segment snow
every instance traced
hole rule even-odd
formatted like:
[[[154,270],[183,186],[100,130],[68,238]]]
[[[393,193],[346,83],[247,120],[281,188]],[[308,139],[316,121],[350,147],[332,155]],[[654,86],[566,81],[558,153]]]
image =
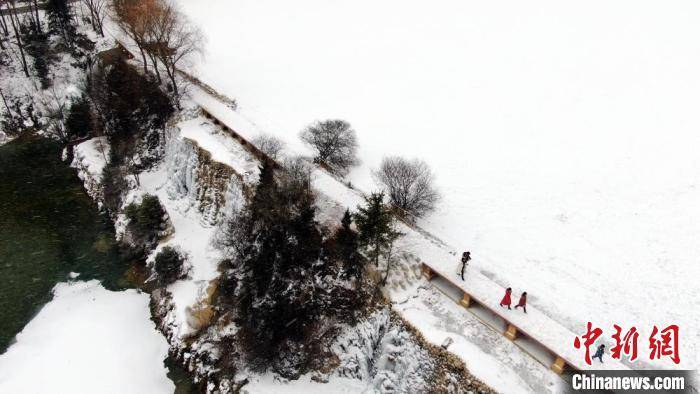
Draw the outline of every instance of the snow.
[[[484,276],[473,267],[468,267],[465,271],[466,280],[462,282],[452,264],[429,263],[431,268],[454,285],[468,292],[474,299],[482,303],[495,314],[517,327],[522,332],[553,350],[570,364],[580,369],[588,369],[593,368],[584,364],[580,355],[581,351],[571,346],[576,335],[550,318],[535,307],[528,306],[528,314],[520,313],[520,311],[504,309],[497,305],[504,294],[504,289]],[[595,364],[596,369],[628,370],[628,368],[615,360],[611,360],[602,365]],[[518,297],[517,290],[512,294],[511,299]],[[603,327],[613,332],[613,327]]]
[[[465,328],[459,327],[453,330],[450,327],[450,319],[445,319],[446,315],[437,314],[432,315],[414,306],[399,306],[403,316],[412,324],[419,328],[428,341],[439,346],[447,338],[452,338],[453,343],[448,346],[448,350],[462,359],[471,373],[477,376],[496,391],[507,393],[544,392],[555,392],[557,385],[564,383],[549,373],[542,373],[541,369],[533,365],[533,361],[526,357],[521,356],[511,348],[512,344],[503,337],[493,337],[489,340],[496,342],[504,353],[517,358],[521,366],[520,371],[508,368],[503,368],[503,361],[498,359],[496,355],[481,349],[479,344],[480,340],[476,340],[466,333]],[[451,313],[456,313],[460,321],[470,321],[478,327],[479,323],[457,309],[460,307],[453,303],[445,303],[440,306],[444,314],[446,309],[452,309]],[[543,384],[542,388],[536,385]]]
[[[109,146],[107,141],[107,137],[96,137],[79,144],[74,147],[74,157],[72,166],[77,168],[79,166],[83,167],[84,171],[79,171],[79,177],[84,181],[86,176],[90,176],[93,180],[97,182],[101,181],[102,173],[109,155]]]
[[[311,380],[309,376],[304,376],[297,380],[293,381],[278,381],[274,375],[268,374],[253,378],[254,379],[244,386],[242,391],[245,393],[270,394],[274,394],[282,392],[292,394],[314,394],[337,393],[354,393],[363,392],[366,386],[363,382],[359,380],[339,377],[334,377],[327,383],[320,383]]]
[[[173,235],[163,242],[151,253],[150,260],[154,258],[164,246],[170,246],[179,247],[187,256],[188,262],[192,267],[189,273],[189,278],[175,282],[168,289],[172,294],[175,307],[172,317],[176,326],[176,333],[178,337],[183,337],[192,332],[192,328],[187,323],[187,308],[195,305],[202,297],[209,281],[219,275],[216,270],[218,262],[222,259],[221,253],[210,244],[216,229],[201,224],[197,211],[189,208],[187,200],[174,200],[168,197],[165,187],[168,180],[163,170],[146,173],[141,176],[141,192],[147,193],[158,196],[162,204],[167,211],[174,229]]]
[[[9,49],[4,51],[4,63],[0,70],[0,87],[8,103],[12,108],[13,115],[18,115],[15,103],[19,102],[23,112],[25,126],[34,126],[27,116],[28,107],[31,103],[35,114],[42,124],[43,129],[36,130],[38,134],[51,134],[48,126],[51,120],[49,115],[53,112],[59,112],[60,106],[64,112],[69,107],[70,101],[80,96],[81,92],[80,86],[84,83],[84,71],[76,60],[67,53],[56,52],[49,66],[48,77],[52,85],[47,89],[42,89],[36,75],[33,65],[33,58],[25,52],[30,78],[26,77],[21,67],[20,56],[16,46],[12,44]],[[95,53],[110,47],[112,43],[110,39],[98,36],[91,28],[89,24],[78,24],[76,29],[95,43]],[[0,145],[8,142],[14,138],[5,134],[5,132],[14,132],[18,130],[5,130],[0,132]],[[14,41],[13,29],[9,29],[10,34],[6,39],[8,44]],[[39,16],[46,25],[44,11],[39,11]],[[84,13],[86,9],[81,5],[76,5],[80,13]],[[0,112],[4,115],[7,111],[4,103],[0,108]],[[51,44],[56,46],[58,38],[53,35]]]
[[[398,223],[398,230],[405,234],[398,242],[397,250],[412,254],[414,261],[410,264],[402,264],[394,269],[388,280],[389,296],[395,302],[395,307],[435,345],[440,345],[444,339],[444,324],[459,319],[465,327],[451,328],[456,342],[450,350],[460,357],[471,367],[470,371],[489,385],[504,392],[532,392],[555,391],[562,381],[548,368],[552,360],[547,361],[545,365],[539,363],[503,337],[489,328],[485,329],[475,317],[463,311],[455,311],[453,301],[445,297],[424,297],[420,289],[427,285],[421,277],[419,266],[420,261],[450,261],[454,259],[453,252],[443,242],[420,230]],[[319,208],[317,219],[324,225],[335,226],[346,208],[354,208],[364,202],[361,191],[350,189],[341,181],[324,170],[314,167],[311,176],[313,186],[318,195],[316,204]],[[204,92],[195,88],[192,93],[195,101],[227,126],[247,138],[260,133],[259,127],[235,112],[225,104],[213,99]],[[414,272],[404,283],[397,283],[397,272]],[[481,280],[488,282],[486,286],[492,289],[498,286],[482,275]],[[546,332],[546,323],[557,324],[548,319],[539,325]],[[352,360],[357,357],[355,353],[341,355]],[[371,376],[361,376],[365,381]],[[191,136],[200,135],[194,132]],[[497,347],[492,345],[499,342]]]
[[[199,197],[195,190],[202,186],[199,182],[208,181],[198,177],[198,157],[195,145],[210,152],[213,160],[228,166],[243,177],[244,182],[256,182],[258,177],[258,163],[248,152],[202,117],[196,117],[179,122],[174,131],[167,141],[165,162],[153,170],[140,174],[140,187],[130,193],[125,204],[135,200],[145,193],[156,195],[168,213],[173,229],[173,234],[161,242],[148,258],[151,262],[164,246],[172,246],[178,248],[184,252],[191,267],[187,278],[176,282],[167,288],[172,295],[174,309],[169,318],[177,341],[194,332],[196,328],[189,323],[190,309],[196,307],[201,300],[206,297],[206,291],[210,281],[218,277],[218,264],[223,258],[221,251],[213,244],[217,231],[217,225],[223,217],[219,215],[205,221],[204,214],[198,209],[193,209],[200,204]],[[225,195],[225,206],[221,208],[221,212],[230,213],[240,209],[243,202],[242,186],[234,175],[230,177]]]
[[[369,174],[385,154],[423,157],[433,168],[445,198],[438,211],[419,224],[444,241],[452,251],[472,250],[472,267],[501,286],[528,291],[530,304],[575,333],[583,332],[587,320],[605,329],[615,323],[627,328],[635,325],[646,339],[654,326],[680,325],[681,368],[695,369],[700,365],[700,315],[687,312],[700,309],[700,301],[694,296],[700,271],[695,258],[700,251],[695,235],[700,231],[700,194],[698,113],[694,108],[700,100],[700,45],[697,41],[700,4],[684,0],[662,6],[650,1],[590,2],[582,5],[557,1],[489,3],[458,0],[389,2],[305,0],[291,4],[267,1],[208,1],[179,3],[207,34],[207,58],[199,67],[203,81],[238,100],[239,114],[262,129],[285,139],[292,150],[308,152],[297,139],[298,131],[313,120],[338,117],[349,120],[359,133],[361,165],[347,179],[365,191],[377,189]],[[665,360],[656,367],[677,367]]]
[[[109,156],[109,152],[110,148],[106,137],[96,137],[74,146],[73,151],[74,155],[73,160],[70,165],[77,170],[78,177],[82,180],[84,186],[89,195],[97,202],[100,207],[102,206],[102,187],[101,183],[103,171]]]
[[[258,182],[259,174],[259,163],[253,155],[238,143],[234,141],[219,128],[200,116],[199,117],[182,122],[178,125],[181,137],[196,141],[199,147],[208,151],[212,155],[212,159],[216,161],[227,165],[237,170],[237,172],[243,176],[246,183],[252,185]]]
[[[173,393],[175,386],[167,377],[167,370],[164,364],[168,351],[168,344],[150,319],[149,295],[132,290],[113,292],[104,289],[97,280],[78,282],[59,283],[54,289],[54,299],[42,308],[36,317],[17,336],[17,341],[0,358],[0,392],[9,393],[162,393]]]

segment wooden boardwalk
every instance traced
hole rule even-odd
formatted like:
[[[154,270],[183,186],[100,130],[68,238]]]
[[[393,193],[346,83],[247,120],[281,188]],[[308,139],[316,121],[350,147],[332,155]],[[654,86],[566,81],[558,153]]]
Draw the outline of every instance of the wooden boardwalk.
[[[510,310],[498,304],[505,293],[505,289],[469,266],[465,272],[465,281],[461,280],[455,269],[461,263],[453,262],[438,265],[422,262],[422,270],[424,277],[444,292],[459,295],[457,302],[475,315],[485,324],[495,329],[500,327],[502,334],[540,362],[545,363],[543,355],[549,355],[551,361],[548,366],[554,372],[561,374],[568,370],[572,372],[589,369],[629,370],[625,365],[607,356],[604,364],[595,363],[591,366],[586,365],[583,358],[584,349],[575,349],[573,345],[575,334],[529,304],[527,315],[521,310]],[[513,291],[512,298],[517,301],[520,293]]]

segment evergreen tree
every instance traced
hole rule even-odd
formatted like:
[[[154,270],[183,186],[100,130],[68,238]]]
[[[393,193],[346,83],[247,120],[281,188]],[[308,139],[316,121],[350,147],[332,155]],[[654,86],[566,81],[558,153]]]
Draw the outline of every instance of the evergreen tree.
[[[303,340],[306,327],[315,322],[321,314],[315,301],[318,274],[316,267],[321,255],[322,238],[315,220],[314,198],[307,182],[291,179],[285,175],[276,178],[272,165],[266,162],[261,169],[260,178],[253,197],[239,219],[232,224],[234,228],[228,236],[238,238],[232,242],[235,246],[240,272],[237,285],[238,316],[251,364],[260,368],[268,366],[279,354],[286,342]]]
[[[393,219],[391,211],[384,203],[384,193],[372,193],[370,196],[365,198],[366,206],[358,206],[358,211],[355,218],[359,232],[359,243],[361,247],[365,248],[369,259],[375,263],[375,267],[379,265],[380,257],[385,256],[394,242],[401,234],[393,229],[392,225]]]
[[[338,260],[341,264],[341,273],[346,279],[351,278],[360,279],[364,271],[364,258],[359,252],[359,241],[358,234],[351,228],[352,220],[352,215],[347,209],[341,221],[341,226],[335,233],[333,238],[334,242],[333,249],[334,258]]]
[[[91,86],[90,94],[97,113],[101,116],[101,121],[105,126],[105,131],[110,143],[110,163],[117,165],[124,164],[125,160],[132,157],[136,148],[141,148],[141,153],[148,153],[141,157],[143,166],[147,167],[149,163],[143,159],[148,156],[155,156],[160,146],[160,133],[174,109],[168,98],[153,81],[142,75],[122,59],[118,59],[103,72],[96,75]]]
[[[87,136],[91,128],[91,111],[89,103],[86,97],[83,95],[72,103],[66,121],[66,131],[68,139],[75,139],[85,137]]]
[[[41,84],[42,89],[46,89],[52,85],[48,75],[50,60],[50,55],[48,38],[48,34],[43,31],[35,19],[27,17],[24,24],[20,24],[20,31],[22,35],[22,41],[24,42],[26,51],[33,59],[33,66],[37,77]]]
[[[69,0],[47,0],[46,5],[46,9],[48,20],[49,30],[52,34],[60,36],[67,47],[72,48],[76,35],[76,29],[70,5]]]
[[[166,213],[157,196],[146,194],[142,199],[140,204],[131,203],[124,210],[126,217],[130,220],[127,228],[131,231],[138,241],[142,241],[146,243],[154,243],[165,226],[166,222],[165,217]]]
[[[166,245],[156,256],[154,262],[154,270],[158,276],[158,280],[161,285],[168,285],[174,282],[183,276],[184,259],[180,252],[174,248]]]

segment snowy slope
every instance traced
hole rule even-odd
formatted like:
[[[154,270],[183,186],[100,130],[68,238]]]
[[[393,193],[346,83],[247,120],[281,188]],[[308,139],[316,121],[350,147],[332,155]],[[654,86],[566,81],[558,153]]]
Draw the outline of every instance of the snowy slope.
[[[648,1],[592,2],[577,4],[556,1],[491,3],[457,0],[431,2],[390,0],[385,2],[304,0],[299,2],[205,0],[179,2],[208,35],[207,58],[198,68],[204,81],[239,101],[240,112],[266,130],[285,138],[295,150],[303,151],[296,136],[301,127],[319,118],[338,117],[349,120],[358,131],[363,165],[349,175],[352,183],[370,191],[375,188],[369,173],[386,153],[424,157],[433,167],[445,196],[441,209],[422,224],[457,250],[471,249],[475,267],[502,285],[529,291],[530,302],[578,333],[589,320],[600,326],[637,326],[645,339],[654,325],[680,324],[682,367],[698,367],[700,315],[687,312],[700,308],[694,293],[700,273],[696,235],[700,231],[699,144],[697,104],[700,100],[700,45],[697,41],[700,4],[683,0],[662,5]]]
[[[168,376],[164,361],[168,353],[168,345],[165,339],[156,329],[150,318],[149,295],[132,290],[113,292],[105,290],[98,281],[94,281],[61,283],[54,288],[54,297],[17,336],[17,341],[0,358],[0,392],[7,393],[155,393],[172,393],[175,388]]]

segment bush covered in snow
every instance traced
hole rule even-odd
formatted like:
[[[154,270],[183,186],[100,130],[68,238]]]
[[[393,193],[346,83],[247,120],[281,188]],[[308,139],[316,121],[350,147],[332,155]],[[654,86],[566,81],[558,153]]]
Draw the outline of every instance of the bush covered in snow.
[[[167,223],[165,210],[156,196],[146,194],[143,198],[140,204],[131,203],[124,209],[124,213],[129,221],[127,229],[131,237],[130,241],[134,246],[141,247],[148,247],[154,244],[166,228]]]
[[[181,252],[174,248],[166,245],[156,256],[154,260],[154,270],[157,275],[158,282],[162,285],[168,285],[185,276],[185,266],[184,268],[185,258]]]

